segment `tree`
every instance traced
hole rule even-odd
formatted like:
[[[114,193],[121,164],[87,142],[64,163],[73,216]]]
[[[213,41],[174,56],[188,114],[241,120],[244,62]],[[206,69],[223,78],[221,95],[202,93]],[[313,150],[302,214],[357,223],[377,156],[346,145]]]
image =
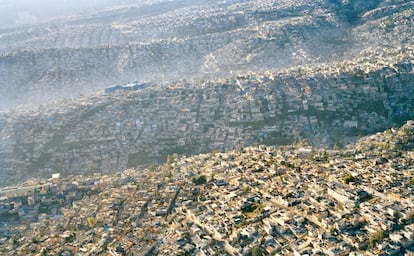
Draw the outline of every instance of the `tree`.
[[[353,182],[355,181],[355,177],[352,176],[352,174],[348,173],[344,176],[343,181],[344,184],[350,184],[348,183]]]
[[[262,248],[258,246],[254,246],[256,247],[253,247],[252,252],[252,256],[260,256],[264,255],[263,252]]]
[[[97,223],[96,218],[92,217],[88,217],[87,220],[88,225],[90,228],[94,228],[95,227]]]
[[[250,191],[250,187],[248,185],[244,185],[242,188],[243,195],[244,194],[245,194],[249,192]]]
[[[369,248],[374,248],[376,244],[382,240],[384,238],[385,234],[383,230],[380,230],[376,232],[373,236],[369,237]]]
[[[192,182],[197,185],[201,185],[206,183],[207,181],[207,180],[205,175],[201,175],[197,177],[195,176],[192,178]]]

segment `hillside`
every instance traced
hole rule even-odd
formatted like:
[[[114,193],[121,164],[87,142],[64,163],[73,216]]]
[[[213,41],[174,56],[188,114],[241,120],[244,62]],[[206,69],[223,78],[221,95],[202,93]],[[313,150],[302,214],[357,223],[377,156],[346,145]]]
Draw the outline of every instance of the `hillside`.
[[[57,171],[65,175],[98,172],[111,172],[137,166],[164,162],[168,154],[176,153],[189,155],[209,152],[213,150],[226,151],[242,146],[264,143],[268,145],[280,145],[306,140],[312,145],[328,148],[341,147],[353,142],[358,136],[373,133],[403,124],[406,120],[414,118],[414,98],[407,96],[414,94],[413,79],[413,66],[410,62],[385,66],[379,64],[373,65],[367,62],[339,62],[332,66],[315,66],[276,72],[248,73],[217,80],[191,81],[184,80],[164,85],[150,84],[144,88],[133,91],[102,92],[31,109],[22,109],[0,115],[0,148],[1,184],[5,185],[23,181],[32,177],[48,177]],[[414,52],[407,51],[394,54],[391,60],[412,58]]]
[[[150,2],[140,5],[107,10],[90,16],[68,18],[48,24],[0,31],[0,108],[9,109],[21,104],[33,105],[59,98],[93,92],[111,84],[132,81],[154,81],[158,83],[179,79],[206,78],[214,79],[233,72],[260,71],[323,63],[329,65],[336,60],[351,60],[368,57],[371,62],[378,62],[396,50],[406,50],[413,46],[413,5],[412,1],[343,1],[322,0],[318,1],[259,1],[255,0],[235,1],[192,1],[177,0],[173,1]],[[380,54],[379,58],[372,58],[372,52]]]
[[[414,182],[414,121],[410,121],[400,128],[394,128],[372,136],[361,138],[357,144],[345,150],[327,150],[298,145],[279,147],[255,146],[222,153],[211,153],[188,157],[170,156],[165,164],[143,169],[130,169],[111,175],[99,174],[32,181],[21,184],[16,188],[8,188],[0,191],[0,207],[2,221],[0,246],[2,255],[24,255],[42,253],[48,255],[58,255],[70,253],[81,255],[113,254],[154,255],[249,255],[261,252],[265,255],[285,255],[302,254],[325,255],[408,255],[414,252],[414,195],[412,189]],[[397,146],[382,147],[382,144]]]

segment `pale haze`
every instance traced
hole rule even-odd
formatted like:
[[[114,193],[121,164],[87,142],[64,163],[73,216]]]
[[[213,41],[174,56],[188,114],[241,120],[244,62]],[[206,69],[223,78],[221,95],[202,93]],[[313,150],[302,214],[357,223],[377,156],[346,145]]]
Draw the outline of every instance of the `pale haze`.
[[[91,0],[87,1],[81,0],[63,0],[59,1],[49,0],[0,0],[0,28],[6,28],[39,23],[62,16],[68,16],[93,13],[101,9],[117,5],[143,2],[145,1],[117,0]]]

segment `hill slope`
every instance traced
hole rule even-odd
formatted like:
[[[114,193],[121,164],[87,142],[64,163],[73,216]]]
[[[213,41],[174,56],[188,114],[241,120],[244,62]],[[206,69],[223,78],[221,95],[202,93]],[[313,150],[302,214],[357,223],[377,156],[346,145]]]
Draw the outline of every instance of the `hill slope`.
[[[414,218],[414,195],[412,189],[414,182],[414,121],[410,121],[401,128],[361,139],[358,145],[345,150],[327,150],[298,146],[288,146],[277,148],[262,146],[243,148],[225,153],[212,153],[189,157],[171,156],[164,165],[143,169],[130,169],[114,175],[71,176],[67,178],[28,182],[18,188],[0,191],[8,199],[0,201],[0,205],[9,202],[15,209],[2,210],[2,216],[8,216],[9,226],[2,225],[0,231],[5,238],[0,241],[2,255],[46,253],[55,255],[68,250],[82,255],[106,253],[112,251],[144,255],[153,253],[160,255],[211,253],[225,255],[243,255],[256,250],[289,255],[295,252],[303,254],[326,254],[355,252],[365,254],[401,254],[413,252]],[[377,147],[383,143],[404,147]],[[28,229],[26,222],[32,223]]]
[[[373,51],[386,55],[389,50],[409,47],[413,45],[412,1],[352,1],[262,1],[251,0],[241,1],[174,1],[110,10],[88,17],[81,17],[55,24],[11,30],[0,33],[0,107],[5,109],[21,104],[41,103],[51,99],[88,93],[113,83],[122,83],[138,80],[143,81],[154,80],[160,82],[173,79],[209,77],[214,78],[230,72],[253,71],[291,67],[305,64],[326,63],[330,65],[332,60],[351,60],[366,55],[365,51]]]
[[[10,184],[32,177],[48,177],[51,173],[60,172],[65,175],[98,172],[109,172],[135,166],[164,162],[168,154],[197,154],[214,150],[227,151],[242,146],[264,143],[271,145],[281,145],[297,141],[308,140],[310,144],[331,148],[351,143],[360,135],[369,134],[402,124],[405,120],[414,118],[414,99],[408,95],[414,95],[412,58],[414,51],[395,51],[389,59],[383,57],[382,62],[373,64],[367,61],[339,62],[329,66],[314,66],[276,72],[248,73],[217,80],[188,82],[184,80],[166,85],[153,84],[136,91],[120,91],[105,94],[100,92],[95,95],[57,102],[26,111],[20,110],[0,115],[0,148],[1,184]],[[390,66],[392,60],[404,61]]]

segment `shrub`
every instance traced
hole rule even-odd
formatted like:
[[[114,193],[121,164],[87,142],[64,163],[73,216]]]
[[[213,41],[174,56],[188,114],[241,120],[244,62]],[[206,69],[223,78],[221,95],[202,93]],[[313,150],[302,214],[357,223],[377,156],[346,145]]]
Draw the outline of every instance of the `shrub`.
[[[197,185],[201,185],[206,183],[207,181],[206,177],[205,175],[201,175],[197,177],[194,176],[192,179],[192,182]]]
[[[344,176],[343,181],[344,184],[350,184],[348,183],[353,182],[355,181],[355,177],[352,176],[352,174],[348,173]]]
[[[260,256],[264,255],[263,250],[260,248],[262,247],[256,246],[254,248],[253,246],[252,252],[252,256]]]

